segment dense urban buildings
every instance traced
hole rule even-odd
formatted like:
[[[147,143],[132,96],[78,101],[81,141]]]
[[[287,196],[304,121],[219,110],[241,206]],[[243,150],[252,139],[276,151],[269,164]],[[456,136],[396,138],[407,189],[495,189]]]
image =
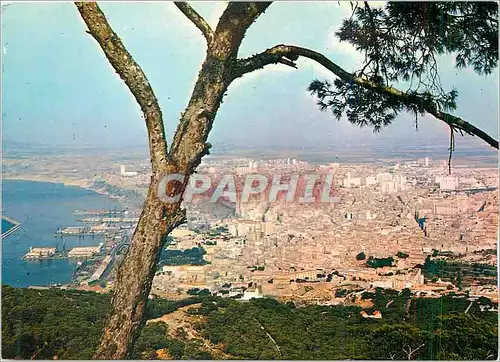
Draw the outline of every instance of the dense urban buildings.
[[[207,158],[199,167],[195,177],[209,181],[202,189],[199,183],[186,204],[188,223],[171,232],[154,279],[152,294],[174,298],[186,296],[190,290],[208,290],[215,295],[245,299],[264,296],[307,303],[332,304],[347,303],[351,293],[378,288],[401,290],[407,288],[424,298],[454,292],[497,299],[496,278],[487,271],[496,268],[496,249],[498,225],[498,170],[483,163],[457,162],[450,175],[447,162],[425,158],[365,163],[311,163],[295,158],[261,159],[225,156]],[[66,226],[57,231],[58,235],[105,235],[103,246],[75,248],[62,255],[83,260],[80,277],[75,279],[73,287],[96,290],[112,288],[115,271],[127,247],[146,193],[150,172],[147,160],[139,158],[128,160],[130,167],[104,158],[99,173],[76,170],[77,158],[71,171],[63,169],[57,173],[60,181],[94,189],[120,200],[126,210],[80,215],[85,227]],[[60,168],[56,157],[35,163],[27,170],[18,170],[15,160],[6,160],[6,177],[43,180],[43,173],[37,173],[39,168]],[[456,270],[451,273],[431,271],[430,266],[439,261],[453,266],[458,263],[464,267],[486,268],[486,272],[458,276]],[[60,255],[59,251],[32,246],[26,255],[27,259],[52,258]]]

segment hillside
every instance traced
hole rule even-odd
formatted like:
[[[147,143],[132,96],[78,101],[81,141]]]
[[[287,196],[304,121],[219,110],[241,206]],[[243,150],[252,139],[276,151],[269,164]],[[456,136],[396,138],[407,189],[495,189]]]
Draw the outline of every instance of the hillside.
[[[472,302],[462,297],[449,296],[435,299],[416,299],[407,291],[400,292],[378,289],[375,293],[363,293],[360,297],[368,308],[363,310],[358,306],[309,306],[300,308],[291,303],[284,304],[267,298],[242,302],[230,299],[195,296],[182,301],[151,300],[148,306],[148,321],[136,343],[132,357],[138,359],[376,359],[419,359],[495,359],[498,351],[498,313],[489,309],[496,308],[488,299],[484,298]],[[90,359],[97,343],[110,300],[109,295],[78,291],[21,289],[2,286],[2,357],[13,359]],[[382,318],[366,318],[378,315]]]

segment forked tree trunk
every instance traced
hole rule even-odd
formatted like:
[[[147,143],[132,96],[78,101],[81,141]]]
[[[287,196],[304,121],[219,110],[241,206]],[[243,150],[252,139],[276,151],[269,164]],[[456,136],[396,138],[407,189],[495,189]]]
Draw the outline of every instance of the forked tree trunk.
[[[160,200],[157,196],[157,189],[159,182],[159,175],[153,175],[149,189],[147,198],[137,226],[133,235],[131,245],[117,273],[114,285],[114,291],[110,311],[102,338],[100,347],[95,354],[94,358],[101,359],[110,359],[123,358],[132,349],[132,345],[135,338],[135,334],[140,328],[149,294],[157,260],[166,236],[174,227],[180,223],[182,218],[177,205],[172,205],[170,210]]]
[[[111,310],[106,322],[100,346],[93,357],[97,359],[122,359],[128,357],[143,321],[143,316],[155,271],[155,266],[167,235],[184,221],[185,214],[179,202],[170,204],[162,202],[158,195],[158,188],[163,177],[170,173],[191,175],[199,164],[203,156],[209,153],[208,136],[225,92],[233,80],[267,65],[280,63],[296,68],[295,60],[300,56],[316,61],[344,81],[351,82],[371,91],[399,98],[404,103],[423,104],[426,111],[449,125],[481,138],[498,150],[498,142],[464,120],[442,112],[437,112],[434,104],[425,104],[424,100],[390,87],[384,87],[347,72],[321,54],[311,50],[295,46],[278,45],[246,59],[238,59],[237,54],[242,40],[248,28],[271,4],[266,2],[245,2],[229,3],[218,23],[214,32],[203,18],[186,3],[175,4],[197,27],[207,39],[207,53],[188,105],[180,120],[169,153],[166,141],[161,110],[147,78],[112,29],[96,3],[78,1],[76,5],[91,34],[100,46],[110,63],[131,91],[144,114],[148,133],[151,162],[153,172],[147,198],[128,252],[118,271],[113,294]],[[171,196],[183,193],[188,181],[187,176],[182,184],[168,184],[166,194]]]
[[[177,173],[189,176],[201,161],[202,156],[208,153],[208,147],[205,142],[208,135],[207,125],[211,123],[227,87],[224,72],[225,66],[215,60],[209,55],[200,73],[190,102],[183,115],[167,161],[167,167],[159,167],[160,171],[152,175],[147,198],[136,229],[132,238],[130,249],[118,271],[115,283],[111,309],[105,327],[100,346],[93,358],[98,359],[119,359],[128,357],[143,323],[143,316],[159,256],[168,234],[183,221],[184,214],[179,203],[165,204],[158,196],[160,180],[169,173]],[[188,178],[184,184],[174,187],[169,183],[166,194],[172,196],[184,193]],[[188,123],[192,127],[185,127]]]
[[[227,87],[223,71],[226,67],[209,55],[200,73],[190,102],[183,115],[167,161],[167,167],[159,167],[160,171],[153,174],[145,203],[128,252],[118,270],[115,282],[111,309],[105,327],[99,348],[93,357],[97,359],[119,359],[128,357],[143,323],[143,317],[151,287],[159,256],[168,234],[183,221],[184,214],[179,203],[165,204],[158,196],[160,180],[169,173],[177,173],[189,176],[201,161],[202,156],[208,153],[208,147],[205,142],[208,135],[207,125],[211,123]],[[173,196],[184,192],[187,182],[174,188],[167,188],[166,195]],[[195,125],[187,129],[186,124]]]
[[[106,321],[100,346],[93,357],[97,359],[120,359],[129,357],[132,347],[144,321],[143,317],[156,267],[157,262],[167,235],[184,220],[185,213],[180,206],[180,202],[169,204],[162,201],[158,196],[158,188],[163,177],[170,173],[182,174],[188,176],[192,174],[204,155],[208,154],[210,145],[206,143],[212,124],[229,84],[238,76],[235,70],[237,52],[246,30],[255,19],[269,4],[240,3],[230,4],[224,13],[215,32],[206,35],[209,42],[206,57],[198,76],[191,98],[185,111],[182,115],[169,152],[162,154],[167,147],[159,144],[164,138],[161,114],[158,105],[142,95],[150,88],[142,89],[143,83],[136,84],[137,77],[148,81],[133,60],[109,26],[96,4],[81,3],[77,6],[91,33],[101,46],[111,63],[132,91],[146,116],[153,172],[147,198],[128,252],[119,268],[115,282],[111,309]],[[170,196],[183,194],[188,180],[186,176],[183,184],[168,183],[166,193]],[[122,64],[122,59],[127,59],[130,64]]]

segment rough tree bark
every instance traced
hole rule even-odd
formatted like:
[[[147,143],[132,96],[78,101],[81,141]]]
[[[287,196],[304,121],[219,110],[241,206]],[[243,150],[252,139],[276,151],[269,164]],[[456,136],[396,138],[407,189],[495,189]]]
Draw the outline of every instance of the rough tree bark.
[[[176,4],[181,10],[204,33],[208,46],[206,56],[187,107],[182,115],[168,153],[160,107],[145,75],[113,31],[97,4],[88,2],[77,2],[76,5],[91,34],[101,47],[110,63],[129,88],[143,110],[148,131],[152,168],[152,176],[147,198],[128,252],[117,273],[110,312],[106,322],[100,346],[94,355],[95,359],[120,359],[128,357],[143,321],[143,317],[157,261],[166,236],[184,221],[185,214],[180,205],[182,199],[172,204],[162,202],[158,196],[158,187],[163,176],[170,173],[192,174],[204,155],[208,154],[210,145],[206,142],[214,119],[227,87],[235,78],[234,68],[236,64],[238,50],[247,29],[271,3],[229,3],[221,18],[214,33],[207,24],[188,4]],[[167,195],[182,194],[189,178],[185,177],[184,183],[167,189]]]
[[[167,147],[161,110],[148,80],[140,67],[126,49],[107,21],[103,13],[95,2],[75,2],[76,7],[88,28],[88,32],[97,42],[112,66],[126,84],[140,106],[147,126],[152,168],[152,175],[147,197],[127,255],[118,270],[113,293],[111,309],[106,321],[100,345],[93,358],[98,359],[122,359],[128,357],[141,326],[144,322],[143,316],[151,286],[156,264],[167,235],[185,221],[185,211],[181,209],[182,197],[177,203],[164,203],[158,196],[160,181],[165,175],[174,173],[186,175],[184,182],[167,185],[166,194],[170,196],[183,194],[189,177],[200,163],[203,156],[209,153],[208,136],[225,92],[233,80],[268,64],[281,63],[296,68],[295,60],[300,56],[316,61],[344,80],[349,80],[377,92],[392,92],[409,102],[421,102],[396,89],[381,87],[347,72],[317,52],[308,49],[286,45],[279,45],[247,59],[237,59],[239,47],[248,28],[271,4],[266,2],[248,3],[241,2],[228,4],[214,31],[196,11],[185,3],[175,3],[178,8],[203,34],[207,42],[207,52],[188,104],[182,115],[169,151]],[[451,115],[444,115],[429,105],[427,111],[447,123],[451,123],[471,134],[478,136],[497,149],[499,143],[469,123]]]

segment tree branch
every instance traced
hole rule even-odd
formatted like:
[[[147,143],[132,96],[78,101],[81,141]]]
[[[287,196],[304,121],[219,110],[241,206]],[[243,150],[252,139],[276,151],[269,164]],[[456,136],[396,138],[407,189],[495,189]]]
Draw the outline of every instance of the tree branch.
[[[118,36],[112,29],[103,13],[96,2],[74,2],[77,8],[88,28],[88,32],[96,40],[114,69],[125,83],[137,101],[144,115],[148,133],[152,165],[153,171],[157,170],[160,165],[166,160],[167,152],[167,146],[161,109],[149,82],[141,68],[134,60],[130,54],[126,49]]]
[[[201,15],[200,15],[186,2],[173,2],[177,7],[190,21],[196,25],[196,26],[202,33],[206,39],[208,46],[212,43],[214,35],[213,31],[210,26]]]
[[[199,164],[203,156],[209,154],[210,145],[207,141],[209,133],[212,127],[215,117],[227,88],[234,79],[234,65],[241,42],[247,30],[258,17],[266,10],[270,3],[230,2],[223,13],[214,32],[213,40],[207,51],[207,55],[203,63],[190,100],[188,106],[182,115],[173,139],[169,155],[170,159],[176,162],[181,170],[187,174],[191,174]]]
[[[311,59],[322,65],[329,70],[343,81],[357,85],[380,94],[385,94],[400,99],[403,103],[417,105],[436,118],[442,121],[451,127],[465,132],[470,135],[479,137],[491,146],[497,149],[499,148],[498,141],[493,138],[485,132],[468,122],[451,114],[440,111],[435,102],[431,101],[413,93],[407,93],[390,86],[386,86],[354,75],[348,72],[327,58],[322,54],[309,49],[291,45],[285,45],[281,44],[268,49],[263,52],[248,58],[238,60],[238,65],[236,69],[236,77],[240,77],[247,73],[260,69],[267,65],[281,63],[282,58],[294,61],[300,56]]]
[[[271,2],[229,2],[220,19],[216,28],[214,36],[219,44],[226,46],[234,50],[235,51],[230,54],[235,57],[243,38],[247,30],[252,24],[271,4]]]

